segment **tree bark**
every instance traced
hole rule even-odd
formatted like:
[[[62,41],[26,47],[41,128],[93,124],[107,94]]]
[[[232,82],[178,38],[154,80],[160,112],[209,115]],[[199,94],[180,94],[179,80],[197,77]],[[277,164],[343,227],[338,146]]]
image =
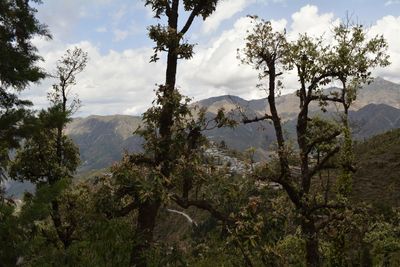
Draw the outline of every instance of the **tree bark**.
[[[301,226],[303,234],[305,239],[306,255],[306,262],[308,267],[317,267],[321,266],[321,261],[319,251],[319,243],[317,229],[316,229],[314,221],[309,220],[303,217],[302,221]]]
[[[149,201],[139,207],[139,212],[137,220],[136,239],[139,243],[134,244],[133,249],[131,253],[131,261],[130,263],[131,267],[147,267],[146,251],[147,253],[153,242],[153,236],[155,225],[156,219],[160,206],[160,201]]]
[[[155,165],[160,166],[163,177],[169,177],[171,170],[171,158],[170,147],[172,138],[171,129],[173,125],[173,114],[174,108],[173,104],[170,100],[173,96],[176,84],[176,78],[178,58],[177,50],[179,46],[179,39],[174,42],[168,48],[166,76],[165,86],[162,87],[162,96],[166,101],[162,108],[159,120],[159,128],[161,141],[159,145],[159,149],[155,156]],[[161,204],[160,200],[152,200],[140,207],[139,210],[136,233],[138,238],[141,242],[133,247],[131,255],[131,266],[143,267],[147,266],[147,263],[145,253],[150,247],[153,240],[153,234],[157,215]],[[178,33],[178,18],[179,0],[173,0],[171,7],[167,15],[168,17],[168,27]]]
[[[275,62],[270,62],[272,63],[268,63],[269,73],[269,90],[268,101],[271,113],[271,117],[274,127],[278,145],[278,153],[280,161],[281,174],[281,178],[289,174],[289,164],[287,156],[285,153],[285,142],[281,122],[276,106],[275,98],[275,89],[276,77],[277,77],[276,73]]]

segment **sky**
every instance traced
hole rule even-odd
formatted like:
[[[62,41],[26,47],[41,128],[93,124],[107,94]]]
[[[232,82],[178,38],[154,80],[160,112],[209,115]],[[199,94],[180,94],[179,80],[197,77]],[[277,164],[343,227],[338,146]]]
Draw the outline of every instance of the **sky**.
[[[50,73],[54,71],[57,60],[69,49],[77,46],[89,53],[89,62],[85,70],[77,76],[77,83],[72,90],[81,98],[82,106],[75,116],[124,114],[129,115],[140,115],[149,107],[155,96],[154,91],[158,84],[162,84],[165,78],[165,55],[156,63],[150,63],[153,44],[147,36],[147,26],[160,22],[153,15],[150,7],[144,7],[144,0],[43,0],[43,4],[37,6],[38,12],[37,17],[43,23],[47,24],[54,39],[48,40],[36,37],[33,41],[44,60],[38,64]],[[180,90],[195,101],[214,96],[229,94],[249,99],[265,98],[265,92],[256,88],[257,81],[257,72],[247,66],[241,65],[237,57],[237,49],[244,48],[246,31],[250,29],[250,21],[247,15],[257,15],[266,20],[270,20],[276,30],[286,29],[290,36],[306,33],[312,36],[328,35],[334,26],[347,17],[368,28],[368,36],[384,35],[389,45],[389,53],[392,64],[384,69],[377,69],[372,73],[394,82],[400,82],[400,0],[225,0],[221,0],[216,12],[205,21],[198,17],[187,37],[188,41],[196,44],[194,59],[179,62],[177,84]],[[46,95],[55,80],[47,79],[38,84],[33,85],[22,93],[22,97],[29,99],[39,108],[47,105]],[[283,94],[296,90],[297,82],[294,74],[285,75]],[[184,21],[186,13],[179,17]]]

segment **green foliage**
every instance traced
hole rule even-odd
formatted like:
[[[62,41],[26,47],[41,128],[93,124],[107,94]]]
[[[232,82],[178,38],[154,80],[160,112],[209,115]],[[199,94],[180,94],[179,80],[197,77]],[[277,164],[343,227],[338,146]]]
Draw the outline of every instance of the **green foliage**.
[[[35,183],[48,182],[53,182],[61,178],[71,178],[79,164],[79,156],[78,149],[71,139],[66,136],[62,137],[61,141],[63,145],[63,157],[61,163],[57,151],[57,139],[58,133],[57,128],[59,123],[66,124],[66,119],[61,111],[57,108],[49,108],[49,110],[40,112],[38,119],[37,117],[35,127],[31,133],[31,137],[26,140],[22,149],[18,150],[16,156],[11,165],[10,172],[11,177],[20,181],[27,180]]]
[[[254,26],[246,38],[246,46],[243,50],[243,63],[253,66],[259,73],[260,81],[267,80],[266,91],[268,95],[269,111],[263,118],[273,122],[278,146],[275,159],[270,166],[259,168],[256,172],[259,178],[280,184],[296,208],[302,236],[305,242],[306,263],[310,266],[321,266],[318,235],[325,229],[326,220],[332,220],[336,216],[346,216],[347,198],[352,188],[352,174],[355,170],[352,141],[348,119],[348,110],[356,98],[357,90],[361,85],[369,82],[372,68],[389,64],[386,53],[387,43],[381,36],[367,40],[366,33],[362,26],[340,25],[334,28],[334,42],[328,43],[324,37],[313,38],[301,33],[295,41],[289,41],[284,32],[274,32],[270,22],[253,17]],[[276,107],[275,98],[282,84],[278,79],[282,71],[296,70],[300,87],[297,93],[299,100],[299,110],[296,128],[298,149],[290,151],[283,134],[281,120]],[[340,125],[318,118],[309,118],[309,107],[313,101],[318,101],[322,111],[326,111],[326,106],[330,103],[340,103],[344,110]],[[326,93],[323,88],[331,82],[337,80],[343,84],[339,92]],[[336,168],[341,169],[341,174],[334,178],[336,193],[332,189],[329,169]],[[343,233],[339,233],[335,240],[341,243],[348,228],[344,228]],[[333,252],[340,259],[344,258],[342,252]],[[334,262],[334,266],[344,266],[342,262]],[[247,122],[260,121],[257,118]],[[339,159],[334,160],[337,154]]]
[[[35,17],[36,10],[30,6],[30,2],[41,3],[37,0],[33,1],[3,0],[0,5],[0,17],[2,22],[0,28],[1,37],[0,48],[0,70],[1,90],[5,90],[9,86],[19,90],[24,89],[29,82],[36,82],[45,77],[43,70],[36,66],[37,61],[41,59],[31,41],[33,37],[38,36],[50,37],[46,26],[40,23]]]
[[[42,2],[38,0],[31,1],[5,0],[0,2],[0,111],[0,180],[4,178],[9,158],[9,150],[18,148],[21,140],[29,134],[29,128],[24,127],[31,114],[25,108],[32,105],[30,101],[20,100],[17,95],[12,92],[13,88],[18,91],[22,90],[31,82],[37,82],[45,77],[45,72],[36,65],[41,59],[31,41],[33,37],[38,36],[51,38],[45,25],[41,24],[35,17],[36,10],[30,4]]]
[[[58,84],[53,84],[53,90],[48,94],[48,98],[54,107],[60,106],[61,111],[66,112],[65,116],[68,117],[72,115],[79,109],[80,105],[80,101],[76,94],[71,100],[70,97],[71,92],[70,87],[76,85],[76,76],[84,70],[87,64],[88,60],[88,56],[87,52],[85,52],[80,48],[76,47],[72,50],[68,49],[62,57],[57,63],[56,70],[55,74],[52,75],[53,77],[58,79]],[[61,126],[65,125],[64,122]]]
[[[376,266],[397,266],[400,262],[400,233],[399,220],[400,218],[398,210],[393,217],[388,221],[379,221],[371,225],[371,229],[365,236],[364,241],[371,245],[371,254],[374,255],[373,264]]]
[[[13,226],[17,229],[21,229],[24,234],[18,246],[20,255],[24,256],[24,263],[29,266],[128,266],[130,249],[135,239],[131,227],[130,218],[116,219],[109,220],[104,214],[97,209],[97,204],[99,193],[91,184],[80,184],[71,186],[67,179],[52,185],[41,185],[35,195],[25,197],[24,204],[16,220],[18,224]],[[52,211],[51,202],[59,199],[60,207],[60,215],[64,229],[70,229],[72,234],[73,242],[68,248],[64,248],[57,235],[55,227],[50,218]]]
[[[23,239],[22,231],[18,226],[18,218],[15,214],[15,205],[1,198],[0,201],[0,262],[5,266],[14,266],[18,259],[18,258],[23,252],[20,245]]]
[[[155,62],[159,60],[158,54],[161,52],[170,52],[179,59],[192,59],[194,44],[189,44],[184,38],[184,36],[189,29],[195,17],[200,16],[205,20],[209,16],[215,11],[218,1],[218,0],[183,0],[184,11],[191,12],[184,26],[181,31],[177,27],[179,1],[173,0],[174,1],[162,0],[145,0],[145,5],[151,7],[154,13],[154,17],[160,19],[165,15],[168,19],[168,26],[164,26],[160,24],[154,25],[149,27],[149,37],[154,41],[156,45],[154,48],[154,54],[151,58],[151,62]]]
[[[161,24],[149,27],[149,36],[155,43],[153,61],[157,61],[161,52],[168,52],[166,84],[159,86],[153,106],[143,114],[144,124],[135,132],[145,139],[143,154],[127,155],[106,173],[78,184],[72,180],[79,161],[78,149],[63,131],[81,102],[68,92],[76,83],[76,75],[83,71],[87,63],[87,54],[80,49],[68,50],[63,58],[59,60],[53,77],[59,79],[48,96],[52,106],[36,115],[23,109],[30,104],[7,91],[10,87],[21,91],[28,83],[44,78],[44,73],[34,65],[40,59],[30,41],[33,35],[49,36],[46,30],[33,16],[36,11],[28,6],[29,1],[7,1],[0,2],[1,18],[0,34],[5,37],[0,46],[0,79],[0,124],[7,127],[0,130],[0,175],[5,172],[9,149],[18,147],[23,136],[22,148],[18,149],[10,169],[10,175],[15,179],[34,182],[38,187],[35,195],[26,194],[22,205],[15,205],[0,194],[0,265],[13,266],[19,261],[25,266],[132,266],[132,259],[141,261],[140,266],[305,266],[309,265],[342,266],[396,266],[400,264],[400,245],[399,212],[391,207],[371,208],[349,200],[353,178],[352,169],[355,160],[347,115],[361,85],[370,81],[370,67],[387,66],[386,43],[382,36],[367,40],[362,26],[340,25],[334,29],[334,43],[327,44],[324,39],[301,35],[293,42],[288,41],[285,32],[274,32],[270,22],[253,17],[254,28],[247,35],[242,61],[258,70],[260,80],[268,79],[270,114],[264,117],[273,121],[279,146],[268,163],[253,164],[254,148],[248,151],[251,167],[234,173],[226,166],[214,165],[212,156],[205,152],[209,144],[202,133],[207,130],[237,125],[220,109],[214,118],[207,117],[204,109],[192,109],[189,98],[184,97],[175,86],[177,60],[192,58],[194,45],[187,42],[184,37],[196,17],[207,19],[214,11],[219,0],[146,0],[145,4],[152,8],[156,18],[167,17],[168,27]],[[277,77],[290,70],[297,71],[300,84],[298,92],[300,106],[297,129],[297,146],[283,138],[281,120],[274,106],[275,97],[284,85]],[[316,100],[323,111],[330,102],[342,103],[344,112],[339,123],[317,117],[309,118],[308,105]],[[327,94],[322,88],[334,80],[339,80],[344,85],[340,91]],[[175,216],[190,215],[195,223],[181,228]],[[188,14],[182,29],[178,29],[179,3]],[[188,214],[177,212],[169,213],[169,208],[184,209]],[[322,261],[311,262],[309,255],[320,257]],[[369,153],[381,153],[378,148]],[[335,183],[335,192],[330,186]],[[398,144],[392,140],[390,146]],[[18,127],[22,121],[25,127]]]
[[[275,71],[280,71],[278,68],[283,68],[284,60],[285,56],[288,52],[288,43],[286,39],[286,32],[276,32],[274,31],[270,22],[260,19],[256,15],[250,18],[252,18],[253,29],[249,31],[246,37],[246,46],[242,51],[238,50],[238,57],[242,63],[253,66],[255,70],[259,71],[259,79],[261,80],[268,77],[271,71],[271,67],[277,68]]]

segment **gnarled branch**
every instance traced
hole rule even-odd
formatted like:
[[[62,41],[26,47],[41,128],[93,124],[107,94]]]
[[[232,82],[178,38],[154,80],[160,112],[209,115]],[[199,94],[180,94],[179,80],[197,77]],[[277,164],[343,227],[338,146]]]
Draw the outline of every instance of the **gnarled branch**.
[[[245,124],[246,124],[262,121],[267,120],[271,120],[274,118],[270,115],[266,114],[265,115],[261,117],[257,117],[257,116],[254,118],[253,119],[245,118],[241,121]]]

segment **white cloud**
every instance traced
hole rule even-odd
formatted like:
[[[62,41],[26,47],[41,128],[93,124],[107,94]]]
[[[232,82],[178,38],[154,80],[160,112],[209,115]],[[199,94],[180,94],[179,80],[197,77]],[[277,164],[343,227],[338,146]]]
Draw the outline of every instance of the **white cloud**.
[[[241,18],[235,23],[233,28],[222,33],[220,37],[216,39],[208,46],[198,47],[193,60],[183,63],[181,68],[179,76],[184,93],[194,96],[198,99],[214,95],[229,93],[249,97],[254,97],[254,87],[257,81],[256,74],[250,67],[244,66],[239,66],[239,61],[237,58],[237,49],[242,46],[246,32],[250,27],[250,18]]]
[[[322,35],[329,35],[336,24],[337,26],[340,21],[339,19],[335,19],[334,14],[332,13],[319,14],[318,6],[306,5],[292,15],[292,23],[290,27],[291,34],[292,38],[296,38],[299,34],[306,33],[310,36],[314,37],[318,37]]]
[[[153,52],[151,48],[127,50],[121,52],[111,51],[105,54],[101,54],[98,47],[89,42],[85,41],[74,44],[63,44],[57,40],[49,42],[42,39],[35,39],[35,43],[45,60],[41,66],[49,72],[53,71],[57,60],[63,55],[66,49],[77,46],[88,52],[89,56],[89,62],[84,72],[77,76],[77,83],[73,90],[73,92],[78,94],[82,102],[83,106],[77,114],[79,116],[86,116],[90,114],[100,114],[98,115],[122,113],[136,115],[146,110],[154,97],[154,92],[155,84],[163,81],[164,65],[162,62],[155,64],[150,64],[149,59]],[[33,85],[31,89],[24,91],[22,97],[32,100],[37,107],[45,107],[47,104],[46,95],[54,80],[47,79],[39,85]]]
[[[388,6],[396,4],[400,4],[400,0],[390,0],[386,2],[385,1],[385,6]]]
[[[74,90],[81,98],[83,105],[79,115],[83,116],[91,114],[140,114],[150,105],[154,95],[155,84],[164,82],[165,66],[165,61],[150,64],[149,60],[152,53],[151,48],[130,49],[119,52],[112,50],[104,54],[92,43],[85,41],[75,44],[64,44],[56,39],[50,42],[35,38],[35,42],[46,61],[42,66],[49,71],[53,69],[57,60],[67,48],[77,45],[89,52],[90,60],[86,70],[77,77],[78,83]],[[198,100],[216,95],[229,94],[237,95],[248,99],[265,97],[265,92],[259,91],[255,86],[258,82],[257,73],[248,66],[240,65],[237,56],[237,48],[244,48],[244,40],[247,30],[251,27],[250,19],[245,17],[237,20],[231,28],[224,31],[218,36],[200,46],[196,46],[193,59],[186,61],[180,61],[178,68],[178,85],[184,94]],[[294,36],[301,32],[306,32],[310,35],[319,36],[324,33],[330,32],[332,26],[339,22],[332,13],[320,13],[316,7],[308,5],[293,14],[291,24],[284,19],[272,21],[273,27],[278,30],[288,27],[289,35]],[[393,81],[399,81],[400,65],[400,46],[398,46],[398,34],[400,30],[400,17],[386,16],[375,23],[370,30],[370,34],[383,34],[388,40],[392,64],[389,68],[377,70],[375,73]],[[26,91],[24,95],[40,105],[46,105],[46,92],[50,87],[52,81],[46,81],[42,84]],[[291,74],[285,76],[286,93],[294,90],[297,86],[297,79],[295,75]],[[136,27],[132,26],[122,30],[115,37],[119,36],[120,40],[126,38],[126,32]]]
[[[253,1],[255,0],[225,0],[221,2],[220,2],[218,7],[216,11],[204,22],[203,27],[202,29],[203,33],[210,33],[218,29],[221,23],[226,20],[231,18],[232,17],[236,14],[242,11],[248,6],[255,2]]]
[[[233,94],[248,99],[253,99],[265,97],[265,92],[257,89],[256,84],[258,83],[257,72],[249,66],[241,64],[237,57],[237,49],[243,48],[245,44],[244,40],[247,32],[252,26],[250,18],[244,17],[237,20],[232,29],[222,32],[220,36],[212,41],[209,45],[196,48],[196,53],[193,59],[187,62],[183,63],[179,71],[179,80],[184,93],[193,97],[197,100],[213,96],[227,94]],[[283,30],[287,23],[286,19],[276,21],[272,20],[272,25],[278,30]]]
[[[383,35],[386,40],[387,40],[389,48],[388,49],[388,53],[390,56],[391,65],[385,68],[380,68],[375,71],[375,74],[396,82],[400,82],[400,49],[398,36],[400,32],[400,17],[389,16],[385,16],[376,22],[371,28],[369,32],[369,37],[372,37],[376,35]]]

